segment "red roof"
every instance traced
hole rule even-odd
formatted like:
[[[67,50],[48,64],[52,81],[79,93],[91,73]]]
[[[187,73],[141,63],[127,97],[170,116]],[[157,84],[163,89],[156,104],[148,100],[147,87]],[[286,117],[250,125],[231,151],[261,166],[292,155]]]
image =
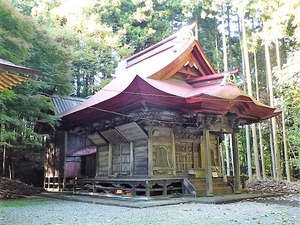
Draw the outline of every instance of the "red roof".
[[[222,79],[229,73],[216,73],[199,44],[190,33],[191,28],[179,32],[151,47],[121,62],[116,72],[116,78],[101,90],[90,98],[76,106],[70,110],[62,114],[64,124],[78,123],[90,120],[94,117],[98,118],[109,113],[115,113],[129,106],[132,106],[142,101],[156,105],[181,110],[185,112],[194,112],[224,115],[228,113],[234,113],[240,118],[251,121],[259,121],[277,115],[281,111],[274,108],[269,107],[251,98],[244,92],[231,83],[222,83]]]

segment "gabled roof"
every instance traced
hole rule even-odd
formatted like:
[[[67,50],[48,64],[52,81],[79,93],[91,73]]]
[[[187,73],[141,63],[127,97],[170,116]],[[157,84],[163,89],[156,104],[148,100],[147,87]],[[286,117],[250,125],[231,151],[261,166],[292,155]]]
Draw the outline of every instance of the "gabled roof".
[[[186,112],[194,112],[225,115],[229,113],[234,114],[243,119],[250,122],[257,121],[275,116],[281,111],[271,108],[253,99],[233,84],[227,76],[230,76],[238,70],[222,73],[216,73],[212,65],[207,58],[200,45],[191,33],[193,27],[188,27],[188,29],[183,30],[127,59],[121,62],[116,71],[116,78],[101,90],[90,98],[66,112],[61,114],[65,125],[75,123],[82,123],[96,117],[99,118],[112,112],[118,112],[125,108],[135,105],[140,102],[145,102],[164,107],[172,108]]]
[[[16,65],[6,60],[0,58],[0,92],[4,90],[5,89],[10,88],[14,86],[23,81],[27,80],[29,75],[35,75],[40,73],[39,71],[30,69],[29,68]]]
[[[124,60],[120,62],[116,72],[116,77],[121,76],[123,77],[134,74],[144,78],[148,78],[160,80],[167,80],[177,73],[183,75],[183,78],[187,78],[200,76],[204,76],[217,73],[194,36],[192,32],[194,25],[190,26],[185,28],[156,44]]]

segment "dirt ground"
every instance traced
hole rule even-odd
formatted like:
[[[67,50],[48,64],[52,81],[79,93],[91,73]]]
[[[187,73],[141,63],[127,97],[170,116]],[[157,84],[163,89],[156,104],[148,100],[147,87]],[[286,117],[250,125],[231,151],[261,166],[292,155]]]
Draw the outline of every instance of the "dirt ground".
[[[17,180],[12,180],[8,178],[4,177],[0,177],[0,199],[9,199],[20,198],[28,196],[35,195],[41,193],[41,188],[37,188],[32,186],[27,185],[24,183]]]

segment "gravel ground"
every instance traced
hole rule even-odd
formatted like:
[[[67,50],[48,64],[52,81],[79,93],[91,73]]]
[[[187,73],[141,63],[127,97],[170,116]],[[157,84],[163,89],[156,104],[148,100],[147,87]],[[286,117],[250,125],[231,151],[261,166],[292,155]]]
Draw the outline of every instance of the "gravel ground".
[[[0,225],[10,225],[14,224],[19,225],[43,225],[47,224],[56,225],[68,224],[73,225],[150,225],[182,225],[186,224],[191,225],[198,225],[251,224],[261,224],[265,225],[278,224],[289,224],[300,225],[300,209],[299,205],[300,199],[300,195],[293,195],[292,196],[265,198],[267,199],[246,200],[235,203],[216,205],[210,204],[190,203],[166,206],[143,208],[130,208],[95,204],[44,198],[45,199],[37,199],[27,200],[28,205],[22,205],[22,201],[19,200],[14,202],[14,206],[11,206],[12,202],[0,202]]]

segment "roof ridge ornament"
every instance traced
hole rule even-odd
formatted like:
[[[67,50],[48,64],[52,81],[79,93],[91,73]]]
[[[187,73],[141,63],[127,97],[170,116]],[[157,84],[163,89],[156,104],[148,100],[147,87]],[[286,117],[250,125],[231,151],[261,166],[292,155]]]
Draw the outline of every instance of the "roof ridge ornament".
[[[195,30],[196,24],[195,22],[190,25],[186,26],[184,26],[178,31],[173,35],[176,35],[176,39],[175,46],[179,44],[185,43],[186,41],[191,39],[195,39]]]
[[[230,84],[232,85],[236,85],[237,82],[236,81],[235,75],[233,73],[229,72],[228,72],[224,74],[224,78],[222,80],[220,85],[222,86]]]

